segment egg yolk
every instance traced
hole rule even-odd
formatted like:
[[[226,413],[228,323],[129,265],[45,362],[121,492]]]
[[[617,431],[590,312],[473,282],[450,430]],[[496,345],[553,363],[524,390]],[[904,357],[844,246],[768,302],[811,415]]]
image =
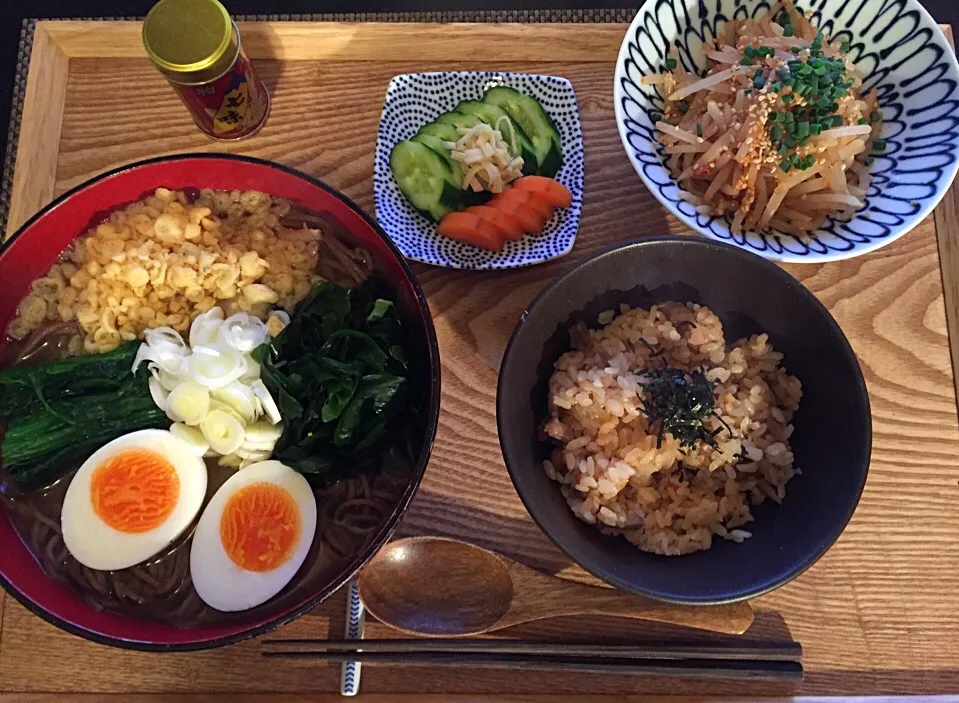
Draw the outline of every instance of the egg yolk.
[[[172,464],[160,454],[143,449],[121,451],[107,459],[94,470],[91,481],[91,498],[95,514],[113,529],[126,533],[145,533],[163,524],[173,511],[179,499],[180,489],[179,478]]]
[[[226,553],[236,565],[247,571],[262,572],[273,570],[289,560],[299,540],[301,529],[301,519],[297,505],[288,491],[272,483],[258,482],[241,488],[229,498],[224,508],[220,523],[221,542]]]

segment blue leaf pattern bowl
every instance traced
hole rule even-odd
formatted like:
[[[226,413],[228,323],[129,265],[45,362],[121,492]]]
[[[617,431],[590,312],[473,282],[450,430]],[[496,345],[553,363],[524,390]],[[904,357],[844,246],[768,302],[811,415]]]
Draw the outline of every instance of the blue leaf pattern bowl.
[[[572,249],[578,228],[583,199],[584,163],[583,140],[576,97],[570,81],[559,77],[501,72],[436,72],[399,75],[393,78],[388,87],[378,134],[374,166],[374,198],[378,222],[407,258],[435,265],[463,269],[502,269],[532,265],[563,256]],[[462,100],[480,100],[486,88],[497,84],[510,86],[538,100],[556,124],[561,134],[564,162],[556,178],[572,192],[573,202],[569,209],[558,209],[542,234],[536,236],[526,235],[519,242],[507,242],[502,252],[496,253],[477,248],[436,234],[435,224],[414,209],[399,190],[389,167],[390,152],[397,142],[412,138],[421,126],[455,107]]]
[[[761,16],[771,8],[768,0],[649,0],[635,17],[622,43],[615,74],[614,96],[618,130],[632,165],[651,191],[682,223],[704,235],[779,261],[810,262],[844,259],[878,249],[908,232],[932,211],[952,182],[959,167],[959,69],[954,52],[932,17],[914,0],[803,0],[795,4],[799,10],[812,10],[812,22],[828,35],[850,42],[850,56],[864,78],[864,93],[876,88],[883,115],[882,137],[888,143],[884,153],[875,157],[870,170],[873,178],[864,207],[849,221],[831,219],[809,239],[774,231],[731,234],[728,220],[697,213],[693,205],[678,198],[679,187],[664,164],[664,151],[655,138],[650,112],[662,112],[664,100],[654,86],[640,86],[642,76],[664,72],[669,45],[676,43],[682,61],[692,71],[706,68],[702,44],[713,39],[727,20]]]

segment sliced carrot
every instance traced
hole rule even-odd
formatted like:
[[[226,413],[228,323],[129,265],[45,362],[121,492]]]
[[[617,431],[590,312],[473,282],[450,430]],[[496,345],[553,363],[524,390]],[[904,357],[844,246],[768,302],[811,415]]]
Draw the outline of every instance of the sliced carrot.
[[[497,197],[489,204],[499,210],[518,222],[524,231],[534,234],[541,233],[547,221],[547,218],[543,218],[540,213],[528,205],[514,200],[502,200]]]
[[[437,232],[442,235],[468,244],[496,252],[501,252],[505,239],[496,227],[486,220],[472,213],[464,212],[453,212],[448,214],[442,219],[437,227]]]
[[[544,223],[548,221],[552,216],[553,212],[553,207],[548,201],[529,191],[513,188],[511,188],[495,196],[492,202],[495,208],[497,201],[508,202],[515,202],[529,207],[535,210],[543,219]]]
[[[492,206],[485,205],[483,206],[474,206],[467,209],[466,212],[473,213],[489,222],[500,231],[505,238],[512,241],[518,241],[524,236],[524,229],[517,220],[511,217],[506,213]]]
[[[555,207],[568,208],[572,203],[572,194],[566,187],[554,179],[533,175],[519,178],[511,184],[516,188],[539,194]]]

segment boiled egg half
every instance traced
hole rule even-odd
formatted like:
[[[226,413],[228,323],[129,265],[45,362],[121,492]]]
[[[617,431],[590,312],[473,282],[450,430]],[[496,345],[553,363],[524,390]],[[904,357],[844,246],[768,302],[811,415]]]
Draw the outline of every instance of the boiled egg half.
[[[74,476],[67,490],[61,510],[61,521],[64,543],[71,554],[83,565],[96,570],[115,570],[131,567],[152,557],[178,538],[192,523],[202,507],[207,487],[207,469],[202,459],[187,443],[164,430],[150,429],[127,434],[106,444],[87,459]]]
[[[193,584],[201,599],[212,608],[226,612],[245,610],[261,604],[273,597],[289,583],[303,563],[310,549],[316,530],[316,506],[314,494],[304,477],[279,461],[271,460],[250,465],[230,477],[217,491],[203,512],[193,538],[190,563]]]

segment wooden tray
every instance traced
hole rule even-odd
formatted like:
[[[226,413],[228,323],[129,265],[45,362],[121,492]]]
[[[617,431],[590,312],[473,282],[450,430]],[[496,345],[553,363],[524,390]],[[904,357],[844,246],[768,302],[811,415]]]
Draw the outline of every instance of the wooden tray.
[[[474,273],[419,266],[415,269],[430,299],[443,358],[443,394],[439,436],[426,478],[401,528],[401,534],[442,534],[472,540],[542,569],[576,580],[590,579],[565,559],[533,524],[511,486],[499,449],[494,418],[496,371],[508,336],[526,303],[564,266],[598,247],[640,235],[683,231],[644,187],[623,153],[613,117],[612,76],[625,25],[446,25],[269,23],[240,25],[244,43],[273,94],[272,115],[259,136],[233,145],[212,144],[198,131],[167,85],[142,55],[137,22],[39,22],[35,36],[17,159],[9,227],[14,228],[52,197],[106,169],[165,153],[226,150],[277,160],[320,177],[372,212],[372,155],[385,88],[392,75],[413,71],[490,68],[561,75],[571,79],[579,97],[587,157],[586,199],[577,247],[564,261],[516,271]],[[942,206],[909,235],[873,254],[844,262],[786,267],[829,306],[859,355],[871,395],[875,436],[871,472],[858,512],[837,545],[810,571],[787,586],[757,600],[756,636],[791,635],[804,644],[807,677],[798,692],[845,694],[940,692],[959,689],[959,608],[959,425],[946,320],[957,330],[959,255],[954,233],[959,225],[959,200],[954,189]],[[267,663],[255,642],[190,655],[157,655],[108,649],[62,633],[7,598],[0,633],[0,689],[18,702],[28,692],[265,694],[257,700],[289,700],[281,693],[332,693],[338,690],[339,667]],[[623,701],[626,694],[675,693],[786,694],[796,691],[639,678],[367,666],[362,674],[364,693],[413,693],[405,701],[529,699],[535,694],[594,694],[593,700]],[[582,638],[659,636],[660,631],[611,618],[544,623],[514,630],[509,636]],[[278,633],[292,638],[342,633],[342,594]],[[386,636],[387,630],[372,623],[371,636]]]

